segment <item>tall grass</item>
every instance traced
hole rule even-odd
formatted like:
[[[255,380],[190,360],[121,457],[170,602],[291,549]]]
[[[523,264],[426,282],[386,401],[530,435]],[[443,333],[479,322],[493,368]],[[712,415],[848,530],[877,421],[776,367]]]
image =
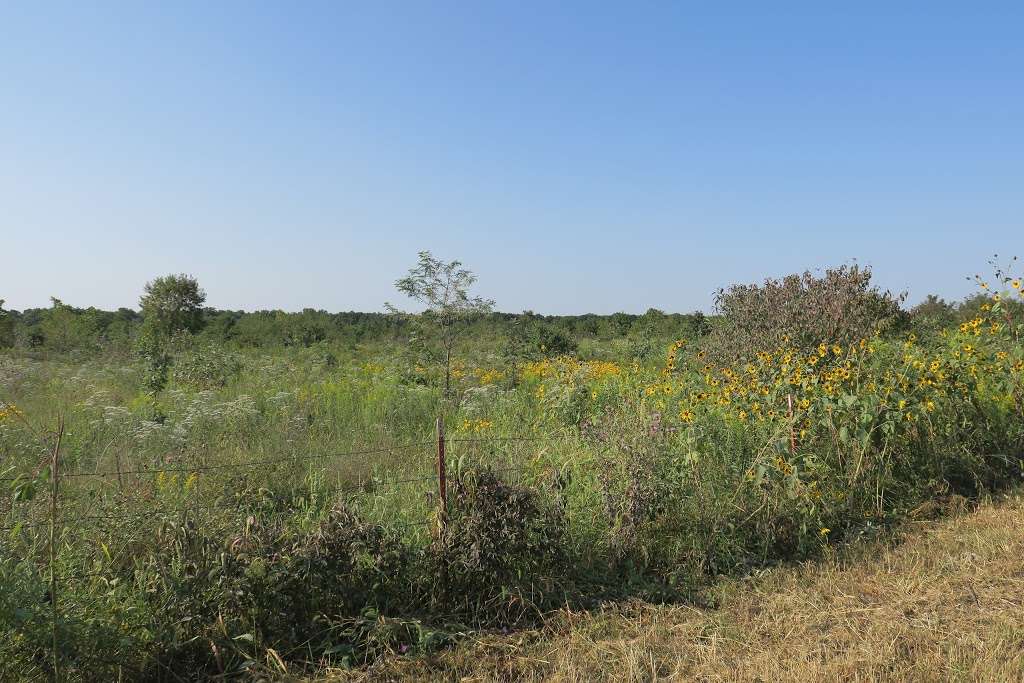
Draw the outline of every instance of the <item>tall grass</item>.
[[[120,357],[34,359],[13,352],[0,357],[0,475],[6,488],[0,545],[0,678],[45,678],[51,665],[47,543],[50,429],[65,419],[55,572],[59,579],[57,658],[69,678],[165,680],[234,672],[357,665],[388,651],[430,651],[470,628],[529,624],[551,609],[629,595],[662,600],[696,599],[717,576],[811,555],[899,520],[928,500],[980,494],[1019,479],[1024,448],[1024,356],[1013,331],[984,320],[928,339],[875,339],[809,353],[785,347],[733,367],[709,366],[699,350],[675,343],[657,364],[632,363],[608,354],[533,362],[513,387],[485,360],[457,368],[461,396],[446,409],[452,482],[449,524],[438,532],[433,422],[442,404],[436,381],[392,356],[374,357],[340,348],[287,349],[270,354],[209,347],[190,350],[160,394],[145,392],[142,368]]]

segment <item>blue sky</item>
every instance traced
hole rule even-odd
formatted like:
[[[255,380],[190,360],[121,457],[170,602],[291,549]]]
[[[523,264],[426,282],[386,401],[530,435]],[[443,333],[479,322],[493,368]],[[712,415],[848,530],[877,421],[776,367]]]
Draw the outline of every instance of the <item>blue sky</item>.
[[[380,310],[420,249],[463,261],[480,276],[479,293],[496,299],[500,310],[557,313],[709,309],[716,287],[856,260],[873,266],[879,283],[919,299],[931,291],[955,299],[971,291],[964,277],[982,269],[991,254],[1024,254],[1024,3],[597,3],[373,2],[17,3],[0,4],[0,295],[11,309],[47,305],[51,294],[77,306],[135,306],[145,280],[170,272],[192,272],[208,291],[208,304],[223,308]]]

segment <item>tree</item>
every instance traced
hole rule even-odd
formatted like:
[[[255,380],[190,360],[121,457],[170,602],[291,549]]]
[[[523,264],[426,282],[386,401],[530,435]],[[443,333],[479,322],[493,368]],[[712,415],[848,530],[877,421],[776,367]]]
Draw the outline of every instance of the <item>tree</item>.
[[[517,387],[521,360],[532,361],[545,358],[574,355],[577,351],[577,343],[572,337],[554,325],[545,321],[531,311],[525,311],[520,315],[515,317],[509,325],[507,329],[503,354],[509,369],[511,385]]]
[[[202,326],[202,306],[207,296],[200,287],[196,279],[189,275],[181,274],[158,277],[145,285],[144,293],[140,300],[140,306],[142,311],[144,332],[162,341],[169,340],[175,333],[182,332],[198,333]]]
[[[472,321],[490,312],[495,304],[492,300],[470,296],[469,289],[476,281],[476,277],[457,260],[446,263],[436,258],[428,251],[420,251],[418,265],[410,269],[406,277],[395,282],[398,291],[425,306],[425,310],[416,319],[425,329],[432,330],[436,334],[438,348],[434,356],[444,369],[444,397],[451,398],[451,366],[456,342],[459,336]],[[390,312],[401,313],[390,304],[385,304]]]
[[[97,310],[93,309],[82,311],[66,304],[55,297],[51,297],[52,308],[46,310],[41,323],[41,328],[47,347],[51,350],[64,353],[76,348],[95,347],[98,342]]]
[[[3,308],[5,301],[0,298],[0,348],[12,346],[14,342],[14,336],[13,321],[11,317]]]
[[[691,315],[690,319],[691,329],[691,337],[698,340],[704,337],[710,332],[711,326],[705,314],[699,310],[695,310]]]
[[[184,274],[159,277],[146,284],[140,302],[143,318],[142,331],[139,337],[139,351],[148,363],[147,384],[154,392],[162,389],[166,383],[171,363],[170,343],[174,336],[182,333],[191,334],[199,331],[203,325],[202,308],[206,295],[195,278]]]
[[[935,294],[929,294],[924,301],[913,307],[909,312],[911,323],[915,328],[923,332],[934,332],[955,324],[956,318],[956,308]]]

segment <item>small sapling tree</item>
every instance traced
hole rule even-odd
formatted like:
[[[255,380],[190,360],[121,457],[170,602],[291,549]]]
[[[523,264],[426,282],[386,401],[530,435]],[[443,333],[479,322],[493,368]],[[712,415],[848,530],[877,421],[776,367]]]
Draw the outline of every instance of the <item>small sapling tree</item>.
[[[436,258],[428,251],[420,251],[417,265],[410,269],[407,276],[396,281],[395,285],[398,291],[424,306],[422,313],[411,318],[417,328],[415,337],[431,360],[440,364],[444,372],[444,397],[450,400],[452,393],[452,364],[457,340],[472,321],[490,312],[495,304],[492,300],[470,295],[469,289],[476,282],[476,278],[471,271],[464,269],[459,261],[445,262]],[[386,304],[388,310],[394,313],[402,313],[390,304]]]

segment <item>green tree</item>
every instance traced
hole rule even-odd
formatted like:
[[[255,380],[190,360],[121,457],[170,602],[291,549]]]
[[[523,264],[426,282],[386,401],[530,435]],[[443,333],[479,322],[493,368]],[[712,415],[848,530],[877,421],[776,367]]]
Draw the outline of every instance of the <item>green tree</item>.
[[[84,311],[68,305],[55,297],[51,297],[52,308],[47,309],[42,320],[41,327],[46,346],[53,351],[66,352],[72,349],[98,345],[98,322],[95,308]]]
[[[690,318],[691,330],[691,338],[699,340],[711,332],[711,325],[705,314],[699,310],[695,310]]]
[[[147,385],[154,391],[162,389],[166,384],[171,362],[170,348],[172,339],[178,334],[193,334],[201,329],[203,321],[202,305],[205,301],[206,295],[195,278],[184,274],[159,277],[146,284],[140,302],[143,318],[142,330],[139,339],[139,351],[146,360],[148,367]]]
[[[164,341],[169,340],[175,333],[182,332],[196,333],[203,327],[202,306],[207,296],[200,287],[196,279],[189,275],[181,274],[158,277],[145,285],[144,293],[140,300],[144,332]]]
[[[928,294],[926,299],[912,308],[909,313],[912,326],[919,331],[925,333],[933,333],[955,324],[956,318],[956,308],[935,294]]]
[[[0,298],[0,348],[4,348],[12,346],[14,342],[14,326],[12,317],[3,308],[5,301]]]
[[[463,268],[460,261],[445,262],[436,258],[428,251],[420,251],[417,265],[410,270],[407,276],[395,282],[398,291],[424,306],[425,310],[413,319],[421,326],[419,332],[432,332],[437,344],[433,350],[425,334],[418,334],[413,336],[430,357],[444,368],[444,395],[446,399],[451,397],[451,369],[455,347],[458,338],[473,321],[493,310],[494,301],[470,295],[469,288],[477,281],[472,272]],[[387,303],[388,310],[394,313],[402,313]]]
[[[572,337],[554,325],[545,321],[531,311],[525,311],[520,315],[515,317],[507,327],[503,352],[508,369],[511,386],[518,386],[520,370],[523,361],[533,361],[541,358],[574,355],[577,351],[577,343]]]

